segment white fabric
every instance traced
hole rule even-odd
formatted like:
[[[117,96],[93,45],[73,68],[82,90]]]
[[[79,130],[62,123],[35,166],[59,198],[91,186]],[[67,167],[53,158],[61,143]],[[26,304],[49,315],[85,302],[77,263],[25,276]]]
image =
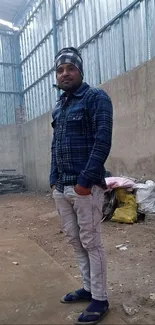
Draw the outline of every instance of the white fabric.
[[[134,181],[131,180],[131,179],[124,177],[108,177],[106,178],[105,179],[106,184],[108,188],[108,189],[123,188],[133,188],[134,184],[135,185]]]
[[[138,205],[139,203],[139,210],[144,212],[145,213],[155,213],[155,182],[151,181],[153,180],[149,180],[144,184],[140,184],[142,183],[135,184],[134,189],[136,189],[136,201]]]

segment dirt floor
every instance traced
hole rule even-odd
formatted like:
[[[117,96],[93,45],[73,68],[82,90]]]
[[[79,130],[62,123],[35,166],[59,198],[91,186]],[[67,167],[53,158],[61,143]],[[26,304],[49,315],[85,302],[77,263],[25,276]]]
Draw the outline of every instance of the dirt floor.
[[[123,319],[130,324],[155,324],[155,231],[155,216],[149,216],[144,223],[140,223],[132,225],[126,225],[109,222],[105,222],[101,224],[105,247],[106,247],[108,260],[108,284],[110,303],[113,309],[118,311]],[[0,228],[7,232],[11,230],[20,233],[24,234],[33,240],[58,262],[67,271],[80,282],[81,278],[72,247],[68,245],[63,233],[62,234],[59,218],[55,210],[55,206],[50,194],[23,193],[25,194],[3,195],[0,196]],[[122,251],[115,247],[120,244],[126,244],[127,250]],[[127,315],[124,310],[123,305],[124,303],[128,310],[131,315]],[[152,300],[149,296],[154,293]]]

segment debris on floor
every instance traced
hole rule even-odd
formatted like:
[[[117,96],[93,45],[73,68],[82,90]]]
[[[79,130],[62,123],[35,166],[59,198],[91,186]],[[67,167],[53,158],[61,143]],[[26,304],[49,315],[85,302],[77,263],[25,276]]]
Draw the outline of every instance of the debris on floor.
[[[155,293],[151,293],[150,295],[150,299],[155,301]]]
[[[145,213],[155,213],[155,182],[151,181],[153,180],[149,180],[144,184],[139,183],[134,186],[134,188],[136,191],[136,198],[137,204],[139,204],[140,211],[144,212]]]
[[[16,173],[16,170],[6,170],[2,169],[1,171],[0,169],[0,194],[18,193],[26,191],[26,186],[25,177]]]
[[[104,193],[104,202],[102,211],[103,211],[101,222],[109,220],[120,223],[126,223],[132,224],[136,222],[144,222],[147,214],[155,214],[155,183],[151,180],[146,181],[143,179],[136,179],[124,176],[122,177],[113,177],[109,171],[109,175],[105,179],[106,185],[107,187]]]
[[[125,304],[123,304],[123,308],[126,314],[130,316],[136,315],[134,314],[137,313],[138,313],[138,308],[134,306],[129,306]]]
[[[102,210],[103,212],[101,222],[105,221],[106,220],[110,220],[117,206],[117,203],[116,194],[115,190],[110,190],[112,191],[105,191],[104,196],[104,201]]]
[[[120,245],[116,245],[116,248],[122,251],[124,250],[124,251],[128,249],[126,245],[124,244],[118,244]]]
[[[74,278],[78,279],[82,278],[82,277],[81,273],[80,275],[75,275]]]
[[[19,263],[15,261],[12,263],[15,265],[19,265]]]
[[[131,224],[137,221],[137,209],[136,198],[134,194],[126,191],[125,189],[121,188],[117,188],[116,191],[116,197],[118,204],[118,208],[115,210],[111,220],[115,222],[123,223],[127,223]]]

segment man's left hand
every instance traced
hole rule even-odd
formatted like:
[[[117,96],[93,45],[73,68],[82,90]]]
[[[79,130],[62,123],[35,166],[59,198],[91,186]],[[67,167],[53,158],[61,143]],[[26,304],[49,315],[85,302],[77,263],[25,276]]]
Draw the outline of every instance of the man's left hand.
[[[78,184],[74,187],[75,192],[79,195],[84,196],[86,196],[91,194],[91,188],[85,188],[81,186]]]

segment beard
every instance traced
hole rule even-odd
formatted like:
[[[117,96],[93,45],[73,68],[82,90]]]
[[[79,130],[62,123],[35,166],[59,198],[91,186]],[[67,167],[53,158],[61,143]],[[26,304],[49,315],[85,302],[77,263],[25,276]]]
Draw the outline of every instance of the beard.
[[[67,79],[69,80],[65,80],[57,85],[59,86],[59,89],[61,89],[66,92],[70,92],[72,93],[78,89],[81,85],[82,84],[82,80],[79,80],[76,82],[72,80],[71,80]]]

